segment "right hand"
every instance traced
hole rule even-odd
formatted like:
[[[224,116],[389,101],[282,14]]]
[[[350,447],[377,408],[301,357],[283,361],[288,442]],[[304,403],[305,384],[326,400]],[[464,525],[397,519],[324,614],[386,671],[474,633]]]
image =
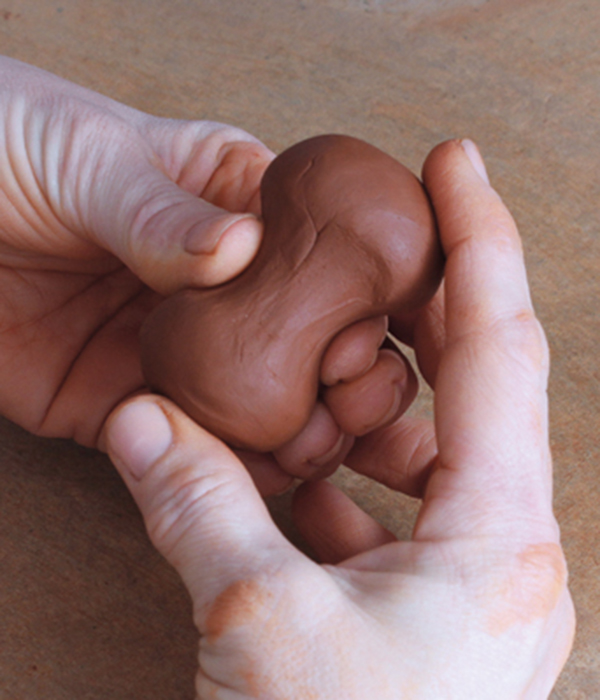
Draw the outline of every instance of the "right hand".
[[[152,541],[182,576],[194,603],[194,618],[201,638],[196,698],[361,700],[413,698],[417,700],[546,700],[569,653],[573,638],[574,615],[558,528],[552,512],[552,476],[547,427],[548,354],[545,338],[531,305],[519,236],[513,221],[497,194],[470,164],[466,147],[451,141],[434,150],[425,164],[424,180],[434,204],[447,257],[444,316],[434,310],[416,337],[417,353],[424,327],[441,338],[440,351],[422,358],[435,378],[435,425],[424,424],[417,430],[405,430],[406,419],[363,439],[351,455],[351,466],[396,490],[420,494],[423,504],[410,542],[398,541],[326,480],[305,484],[295,493],[295,520],[323,564],[314,563],[292,546],[276,528],[243,466],[223,444],[191,421],[162,397],[139,397],[119,408],[107,423],[108,451],[140,508]]]

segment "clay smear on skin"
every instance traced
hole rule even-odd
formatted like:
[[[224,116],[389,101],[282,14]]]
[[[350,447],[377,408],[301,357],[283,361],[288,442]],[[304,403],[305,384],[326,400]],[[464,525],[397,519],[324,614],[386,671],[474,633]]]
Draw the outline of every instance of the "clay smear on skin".
[[[247,625],[255,624],[259,620],[263,625],[266,611],[273,607],[274,595],[270,590],[254,580],[242,580],[234,583],[224,590],[214,601],[206,617],[204,633],[208,642],[213,643],[225,634],[233,629]]]
[[[527,625],[548,616],[557,605],[565,588],[567,573],[563,555],[560,546],[554,542],[530,546],[517,556],[517,561],[512,573],[485,591],[486,604],[492,607],[488,621],[488,630],[494,636],[499,636],[516,625]]]
[[[225,635],[238,633],[245,636],[246,644],[254,639],[256,651],[260,650],[260,663],[253,656],[253,646],[248,647],[250,652],[238,658],[236,662],[245,693],[255,698],[286,697],[286,690],[293,689],[293,698],[300,700],[319,700],[323,697],[318,674],[309,674],[303,686],[301,680],[301,669],[312,671],[320,659],[315,656],[312,640],[308,638],[305,631],[295,635],[293,631],[294,622],[289,616],[286,591],[276,593],[263,583],[250,579],[235,582],[223,591],[215,600],[207,614],[203,632],[207,645],[218,643]],[[332,667],[339,669],[341,679],[351,677],[357,668],[352,656],[348,657],[345,640],[354,637],[354,631],[345,629],[343,618],[341,622],[342,631],[337,630],[333,638],[324,630],[331,643],[326,646],[326,655],[336,657]],[[337,644],[340,638],[344,640],[344,644]]]

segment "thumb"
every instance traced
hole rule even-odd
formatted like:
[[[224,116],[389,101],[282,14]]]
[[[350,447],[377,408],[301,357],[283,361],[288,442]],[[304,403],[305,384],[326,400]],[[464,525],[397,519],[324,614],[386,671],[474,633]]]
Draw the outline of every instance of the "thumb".
[[[137,397],[118,408],[109,419],[105,428],[105,436],[109,454],[141,510],[149,535],[154,545],[179,573],[190,593],[197,611],[206,610],[214,599],[231,584],[270,568],[293,550],[275,526],[246,469],[226,446],[194,423],[170,402],[158,397]]]
[[[199,287],[212,286],[228,281],[246,268],[258,250],[262,237],[262,223],[250,212],[230,213],[183,189],[152,163],[143,159],[127,158],[127,166],[111,174],[108,183],[95,188],[91,216],[91,227],[99,244],[113,253],[135,273],[140,279],[157,292],[166,295],[185,287]]]

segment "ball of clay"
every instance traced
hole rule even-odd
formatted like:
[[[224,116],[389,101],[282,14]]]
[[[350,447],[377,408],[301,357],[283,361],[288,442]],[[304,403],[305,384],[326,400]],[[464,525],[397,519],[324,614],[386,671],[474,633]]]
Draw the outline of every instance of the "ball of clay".
[[[289,441],[305,427],[318,395],[320,362],[330,342],[343,328],[368,317],[408,314],[426,303],[438,287],[442,274],[443,259],[428,198],[417,178],[393,158],[369,144],[348,136],[324,135],[296,144],[275,159],[265,173],[261,187],[264,240],[257,256],[245,272],[230,282],[211,289],[187,289],[164,300],[148,318],[141,335],[143,372],[151,388],[170,397],[196,421],[232,445],[258,451],[270,451]]]

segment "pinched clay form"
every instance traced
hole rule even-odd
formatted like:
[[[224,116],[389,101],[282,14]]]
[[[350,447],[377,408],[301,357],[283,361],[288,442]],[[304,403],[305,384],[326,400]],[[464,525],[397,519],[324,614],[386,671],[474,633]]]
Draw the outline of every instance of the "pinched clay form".
[[[443,259],[428,198],[416,177],[389,155],[358,139],[337,135],[324,135],[296,144],[277,157],[268,168],[261,183],[262,211],[265,225],[264,240],[256,258],[246,271],[229,283],[210,289],[187,289],[168,298],[157,307],[143,327],[141,339],[143,369],[150,388],[171,398],[200,424],[234,446],[259,451],[275,450],[299,433],[307,422],[319,393],[319,370],[325,350],[339,331],[360,320],[383,315],[403,316],[423,306],[434,294],[442,277]]]

